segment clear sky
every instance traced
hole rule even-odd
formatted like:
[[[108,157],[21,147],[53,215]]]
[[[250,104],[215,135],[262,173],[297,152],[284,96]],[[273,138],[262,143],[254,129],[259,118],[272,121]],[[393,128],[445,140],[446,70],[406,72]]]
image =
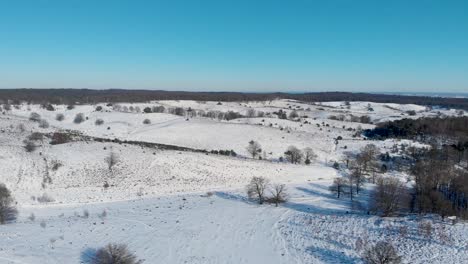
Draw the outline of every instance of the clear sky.
[[[35,88],[115,88],[214,91],[287,91],[292,92],[325,91],[420,92],[468,92],[468,1],[394,0],[389,1],[329,0],[249,0],[224,1],[220,0],[153,1],[59,0],[0,0],[0,88],[30,87]]]

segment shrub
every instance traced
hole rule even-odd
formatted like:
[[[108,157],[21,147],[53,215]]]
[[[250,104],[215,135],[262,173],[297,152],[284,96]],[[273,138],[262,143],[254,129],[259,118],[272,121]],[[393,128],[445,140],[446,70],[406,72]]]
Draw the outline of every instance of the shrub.
[[[148,119],[144,119],[143,122],[143,124],[151,124],[151,121]]]
[[[340,166],[339,167],[339,163],[335,161],[332,166],[333,166],[334,169],[338,170]]]
[[[14,204],[14,200],[9,189],[2,183],[0,183],[0,224],[4,224],[10,221],[12,221],[16,219],[18,212]]]
[[[153,110],[149,107],[145,107],[143,110],[144,113],[151,113],[152,111]]]
[[[99,125],[97,126],[104,124],[104,120],[102,119],[96,119],[95,124],[95,125]]]
[[[42,128],[48,128],[49,126],[49,124],[45,119],[41,119],[39,122],[39,127]]]
[[[47,109],[45,110],[51,111],[55,111],[55,109],[52,104],[47,104],[45,108]]]
[[[33,132],[32,134],[28,136],[28,140],[33,141],[37,141],[42,140],[44,136],[43,135],[42,133],[37,132]]]
[[[54,134],[53,132],[52,138],[50,144],[54,145],[67,143],[67,142],[71,141],[71,135],[68,133],[59,132],[55,132]]]
[[[107,162],[108,168],[111,172],[113,167],[113,166],[119,162],[119,157],[115,153],[111,151],[107,157],[105,159],[106,164]]]
[[[396,264],[401,263],[401,257],[398,255],[396,250],[391,243],[380,241],[373,246],[367,249],[363,254],[363,259],[365,263],[370,264]]]
[[[102,106],[97,106],[95,110],[98,111],[102,111],[103,107],[102,109]]]
[[[153,106],[152,108],[152,112],[157,113],[164,113],[165,111],[165,110],[164,106]]]
[[[143,262],[137,259],[136,255],[128,250],[127,245],[123,244],[115,244],[111,243],[97,250],[95,255],[91,262],[93,264],[138,264]]]
[[[65,117],[64,116],[64,115],[60,113],[58,114],[57,114],[55,119],[58,121],[63,121]]]
[[[37,201],[40,203],[48,203],[56,201],[52,198],[52,197],[45,193],[41,195],[42,196],[37,197]]]
[[[85,120],[84,115],[83,113],[80,113],[76,114],[76,115],[73,122],[76,124],[80,124],[81,123]]]
[[[63,166],[63,165],[60,161],[56,160],[52,160],[51,163],[51,167],[52,171],[57,171],[59,167]]]
[[[37,113],[36,112],[32,112],[30,115],[29,120],[36,122],[39,122],[41,120],[41,116]]]
[[[71,104],[67,106],[67,109],[70,110],[74,109],[76,107],[72,104]]]
[[[35,151],[37,147],[34,142],[30,141],[25,141],[25,143],[24,147],[27,152],[31,152]]]

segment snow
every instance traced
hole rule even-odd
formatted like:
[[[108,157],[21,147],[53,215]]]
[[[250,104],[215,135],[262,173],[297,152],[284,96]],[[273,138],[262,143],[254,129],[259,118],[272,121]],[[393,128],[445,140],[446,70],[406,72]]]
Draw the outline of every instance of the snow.
[[[370,243],[382,240],[393,242],[406,263],[468,263],[468,228],[463,221],[453,225],[434,216],[427,216],[435,228],[430,239],[419,234],[417,226],[421,220],[415,216],[384,218],[367,214],[368,193],[373,187],[369,183],[352,204],[346,196],[338,199],[327,190],[333,179],[342,175],[331,167],[334,161],[342,161],[347,153],[355,153],[369,143],[375,144],[384,152],[390,152],[394,145],[425,147],[420,143],[407,140],[368,141],[354,135],[353,129],[374,127],[374,125],[327,119],[331,115],[369,115],[374,122],[405,118],[443,115],[458,115],[456,110],[428,110],[424,106],[370,103],[374,111],[367,111],[369,102],[350,102],[349,110],[343,101],[310,104],[289,100],[273,100],[264,102],[227,102],[163,101],[124,105],[142,108],[149,106],[181,107],[207,111],[235,111],[245,114],[250,109],[267,112],[296,109],[301,116],[308,115],[298,121],[284,120],[271,116],[238,119],[225,121],[199,117],[189,118],[163,113],[119,113],[102,103],[103,111],[95,111],[96,105],[78,105],[70,111],[63,105],[54,106],[56,111],[48,111],[36,105],[22,105],[0,116],[0,182],[5,183],[15,196],[20,214],[16,222],[0,226],[0,263],[85,263],[94,250],[110,242],[126,243],[146,263],[361,263],[360,252],[355,248],[359,238]],[[167,150],[123,143],[80,141],[50,146],[45,138],[34,152],[24,151],[23,142],[33,131],[53,132],[58,130],[74,130],[86,135],[105,138],[149,142],[209,150],[233,150],[240,155],[234,157],[187,151]],[[272,183],[286,184],[291,199],[278,207],[272,205],[259,205],[247,199],[244,187],[254,176],[264,177]],[[318,156],[310,165],[289,164],[278,160],[290,145],[312,148]],[[263,160],[251,159],[246,150],[249,140],[259,141],[266,155]],[[37,112],[50,123],[50,128],[38,128],[37,123],[27,120],[31,112]],[[118,163],[110,170],[105,161],[111,152],[117,155]],[[80,124],[74,124],[73,119],[78,112],[89,118]],[[45,194],[54,200],[44,204],[36,199]],[[65,121],[55,121],[56,113],[64,113]],[[408,227],[408,236],[401,236],[401,226]],[[98,127],[94,123],[99,117],[106,123]],[[393,173],[394,177],[406,178],[406,173]],[[416,116],[408,116],[405,111],[416,110]],[[142,124],[147,117],[152,124]],[[335,145],[337,136],[344,138]],[[51,169],[54,163],[61,164],[55,169]]]

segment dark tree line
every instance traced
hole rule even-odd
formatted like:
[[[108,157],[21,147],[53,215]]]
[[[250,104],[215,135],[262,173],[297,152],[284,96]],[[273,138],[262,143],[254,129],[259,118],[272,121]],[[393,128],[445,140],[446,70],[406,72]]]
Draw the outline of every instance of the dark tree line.
[[[102,90],[80,89],[0,89],[0,99],[6,103],[9,99],[14,104],[24,101],[37,104],[73,104],[77,103],[88,104],[93,104],[103,102],[146,102],[152,100],[188,100],[211,101],[259,101],[272,100],[277,98],[292,99],[307,102],[348,101],[367,101],[379,103],[390,103],[413,104],[463,109],[468,110],[468,100],[464,98],[450,98],[378,94],[362,93],[336,92],[323,92],[296,94],[284,93],[248,93],[226,92],[196,92],[174,91],[152,90],[132,90],[114,89]]]
[[[468,218],[468,170],[456,165],[456,160],[447,158],[446,151],[447,146],[439,148],[433,148],[415,158],[414,163],[410,170],[415,182],[412,194],[410,207],[413,212],[424,213],[436,213],[443,216],[455,215],[464,218]]]
[[[364,135],[371,138],[385,139],[386,138],[400,138],[413,139],[425,142],[431,140],[435,137],[445,137],[454,139],[458,141],[468,141],[468,117],[464,116],[459,117],[430,118],[410,119],[404,119],[378,124],[375,129],[365,130]]]

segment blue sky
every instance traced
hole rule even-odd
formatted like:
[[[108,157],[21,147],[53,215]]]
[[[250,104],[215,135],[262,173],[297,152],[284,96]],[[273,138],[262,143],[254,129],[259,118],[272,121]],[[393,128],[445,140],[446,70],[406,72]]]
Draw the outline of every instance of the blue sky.
[[[468,92],[468,1],[360,1],[356,0],[300,1],[251,0],[221,1],[147,1],[29,0],[0,0],[0,88],[30,87],[41,88],[68,87],[149,89],[215,91],[283,91],[287,92],[328,91],[416,92]]]

